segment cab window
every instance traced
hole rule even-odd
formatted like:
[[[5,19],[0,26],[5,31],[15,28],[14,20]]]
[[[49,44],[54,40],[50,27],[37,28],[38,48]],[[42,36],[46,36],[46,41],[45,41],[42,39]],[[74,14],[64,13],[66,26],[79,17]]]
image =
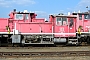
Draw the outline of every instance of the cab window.
[[[25,14],[25,20],[28,20],[29,18],[29,14]]]
[[[72,17],[71,19],[70,17],[70,22],[69,27],[72,27],[74,23],[72,22],[74,22]]]
[[[84,19],[90,19],[90,14],[86,14],[85,16],[84,14]]]
[[[79,17],[79,20],[82,20],[82,15],[80,13]]]
[[[62,25],[62,18],[57,17],[57,25]]]
[[[66,25],[67,23],[67,18],[65,17],[57,17],[56,20],[56,24],[59,25]]]
[[[23,14],[15,14],[15,19],[18,20],[23,20]]]

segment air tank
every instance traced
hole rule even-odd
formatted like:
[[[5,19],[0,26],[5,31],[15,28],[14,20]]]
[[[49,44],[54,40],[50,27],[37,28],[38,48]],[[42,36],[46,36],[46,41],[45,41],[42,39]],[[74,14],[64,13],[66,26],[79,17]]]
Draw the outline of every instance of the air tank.
[[[66,38],[54,38],[54,43],[66,43],[67,39],[66,41]]]

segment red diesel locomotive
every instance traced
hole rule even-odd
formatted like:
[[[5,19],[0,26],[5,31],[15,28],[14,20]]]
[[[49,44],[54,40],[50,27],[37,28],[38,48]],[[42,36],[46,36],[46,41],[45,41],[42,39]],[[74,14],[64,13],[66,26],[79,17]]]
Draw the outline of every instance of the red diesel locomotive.
[[[12,44],[26,45],[27,44],[50,44],[63,43],[67,45],[68,44],[73,44],[78,45],[82,43],[83,42],[85,42],[90,43],[90,38],[89,34],[90,30],[90,16],[89,12],[79,13],[73,13],[69,15],[64,15],[60,14],[56,15],[49,15],[49,20],[47,21],[46,22],[44,18],[40,19],[42,18],[36,18],[37,14],[28,12],[27,11],[26,9],[24,12],[17,12],[15,8],[14,11],[10,12],[9,17],[10,18],[0,18],[0,45],[7,44],[7,45]]]

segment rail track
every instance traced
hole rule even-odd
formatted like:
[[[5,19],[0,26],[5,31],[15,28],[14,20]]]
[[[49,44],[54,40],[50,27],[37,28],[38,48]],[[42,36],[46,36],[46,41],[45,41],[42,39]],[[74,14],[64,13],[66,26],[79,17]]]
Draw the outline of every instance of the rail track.
[[[0,57],[11,58],[13,57],[14,58],[26,57],[30,57],[28,58],[33,57],[66,57],[79,56],[90,56],[90,51],[65,51],[61,52],[0,52]]]

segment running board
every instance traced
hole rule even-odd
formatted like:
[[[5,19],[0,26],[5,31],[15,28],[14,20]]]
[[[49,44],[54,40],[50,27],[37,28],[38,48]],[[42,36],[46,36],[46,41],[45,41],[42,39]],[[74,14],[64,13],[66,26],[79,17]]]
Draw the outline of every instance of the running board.
[[[67,39],[70,40],[79,40],[77,39]]]

